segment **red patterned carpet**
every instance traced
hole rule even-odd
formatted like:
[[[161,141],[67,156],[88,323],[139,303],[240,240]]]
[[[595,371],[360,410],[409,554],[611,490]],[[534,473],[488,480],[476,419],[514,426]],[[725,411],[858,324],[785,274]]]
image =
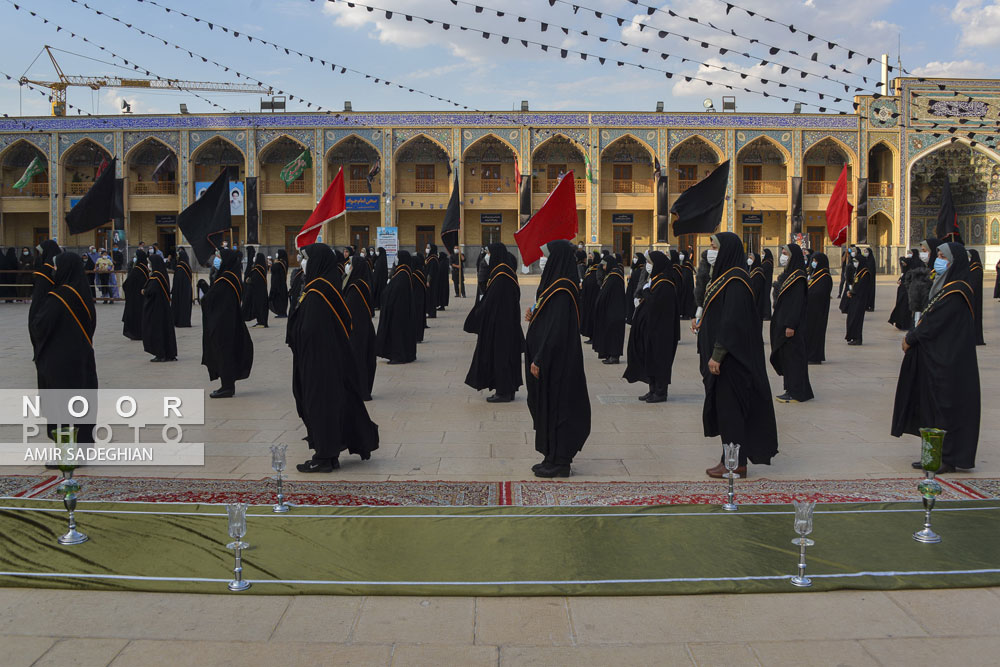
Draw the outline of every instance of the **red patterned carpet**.
[[[392,481],[374,482],[322,480],[286,482],[284,488],[288,502],[299,505],[370,506],[619,506],[690,504],[722,504],[727,490],[726,481],[657,482],[554,482],[532,481],[496,482]],[[240,501],[258,505],[275,503],[275,484],[270,478],[243,480],[76,476],[82,485],[79,500],[181,503],[226,503]],[[759,479],[736,482],[737,503],[746,504],[784,504],[803,499],[824,503],[918,501],[917,476],[906,478],[848,480],[804,480],[782,481]],[[7,497],[56,499],[59,476],[0,476],[0,495]],[[941,501],[1000,498],[1000,479],[947,478],[939,477],[944,489]]]

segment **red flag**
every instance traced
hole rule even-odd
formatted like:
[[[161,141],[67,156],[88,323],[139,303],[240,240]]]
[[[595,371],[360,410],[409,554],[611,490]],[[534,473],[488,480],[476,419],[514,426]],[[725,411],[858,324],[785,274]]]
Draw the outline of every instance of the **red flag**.
[[[97,169],[95,177],[95,181],[100,178],[100,177],[110,164],[106,158],[103,158],[101,163]]]
[[[346,202],[343,169],[342,166],[333,180],[316,207],[296,237],[296,247],[301,248],[316,242],[322,225],[344,215],[346,211]]]
[[[840,246],[847,241],[849,225],[854,206],[847,200],[847,177],[848,167],[845,165],[836,183],[826,210],[826,219],[829,238],[835,246]]]
[[[541,246],[551,241],[559,239],[571,240],[577,236],[578,222],[573,171],[569,171],[549,195],[540,209],[514,236],[520,250],[522,262],[528,266],[542,257]]]

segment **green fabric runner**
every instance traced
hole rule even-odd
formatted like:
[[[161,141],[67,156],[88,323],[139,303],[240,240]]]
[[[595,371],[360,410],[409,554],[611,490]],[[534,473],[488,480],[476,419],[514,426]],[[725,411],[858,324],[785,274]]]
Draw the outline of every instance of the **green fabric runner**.
[[[272,515],[269,505],[249,508],[243,572],[254,594],[570,595],[623,595],[797,591],[787,579],[796,572],[798,557],[790,505],[743,505],[737,513],[724,512],[719,506],[672,506],[652,507],[439,508],[297,507],[288,515]],[[2,498],[0,513],[0,586],[34,586],[70,589],[226,593],[233,566],[224,505],[81,503],[76,519],[91,541],[74,547],[59,546],[54,539],[66,530],[66,516],[60,502]],[[807,560],[813,590],[935,588],[1000,585],[1000,501],[941,502],[932,517],[943,543],[922,545],[910,537],[924,522],[919,503],[830,504],[817,507]]]

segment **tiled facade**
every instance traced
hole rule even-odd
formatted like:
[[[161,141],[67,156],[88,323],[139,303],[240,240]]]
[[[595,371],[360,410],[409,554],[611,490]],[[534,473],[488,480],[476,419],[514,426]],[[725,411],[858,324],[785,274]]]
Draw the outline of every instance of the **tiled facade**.
[[[218,161],[204,166],[205,155],[228,154],[223,160],[242,179],[257,177],[260,215],[255,239],[242,216],[233,218],[237,239],[270,249],[289,244],[289,234],[302,224],[338,167],[344,165],[349,191],[367,203],[324,234],[329,243],[374,242],[377,226],[399,226],[401,245],[412,247],[437,237],[456,171],[463,204],[462,243],[474,247],[494,237],[511,245],[519,223],[513,169],[532,176],[532,209],[537,210],[563,170],[575,169],[580,240],[591,246],[642,249],[656,241],[657,200],[651,164],[658,161],[669,184],[669,207],[681,191],[725,159],[733,160],[723,228],[741,234],[749,245],[776,247],[791,234],[792,178],[803,177],[803,230],[815,244],[824,243],[825,208],[841,165],[848,164],[852,178],[851,202],[857,202],[857,178],[869,177],[868,239],[891,269],[893,257],[922,238],[936,210],[932,201],[941,176],[920,161],[944,148],[969,147],[968,120],[996,122],[1000,108],[1000,80],[968,81],[899,79],[892,97],[860,97],[855,115],[711,113],[447,112],[312,114],[301,113],[0,119],[0,161],[3,165],[0,245],[32,245],[39,235],[51,235],[68,247],[86,246],[103,238],[93,233],[70,238],[62,220],[66,210],[82,194],[100,156],[117,156],[119,175],[125,179],[125,232],[130,243],[176,238],[169,218],[194,201],[195,183],[218,171]],[[983,248],[990,263],[1000,251],[1000,156],[980,138],[965,177],[974,186],[958,211],[969,243]],[[285,151],[311,151],[313,166],[293,188],[277,182],[276,145]],[[39,153],[52,165],[26,192],[9,188],[24,170],[17,163]],[[173,157],[172,182],[150,181],[151,164],[168,151]],[[376,159],[381,167],[370,195],[364,177]],[[935,158],[937,169],[968,159],[951,149],[947,163]],[[704,244],[704,239],[674,239],[668,242]]]

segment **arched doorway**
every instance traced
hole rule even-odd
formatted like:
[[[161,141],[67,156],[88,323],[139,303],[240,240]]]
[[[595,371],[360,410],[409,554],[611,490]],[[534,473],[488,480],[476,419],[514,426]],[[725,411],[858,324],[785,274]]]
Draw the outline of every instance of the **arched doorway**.
[[[176,245],[180,239],[176,224],[176,217],[179,209],[178,192],[178,160],[173,150],[155,138],[148,138],[135,146],[125,155],[127,189],[129,200],[129,234],[133,243],[143,240],[148,244],[155,242],[165,254]]]
[[[517,155],[511,146],[493,135],[488,135],[479,139],[466,149],[463,159],[463,202],[466,213],[464,223],[464,243],[472,245],[485,245],[496,242],[514,244],[513,234],[517,231],[519,219],[515,170]]]
[[[761,135],[741,148],[736,157],[736,232],[742,236],[747,249],[762,252],[765,247],[776,251],[778,246],[787,241],[790,232],[787,169],[789,157],[785,150],[769,137]]]
[[[64,215],[87,193],[104,170],[111,167],[112,156],[108,150],[89,139],[83,139],[72,146],[63,153],[61,160],[63,168],[63,189],[66,196],[65,201],[61,206]],[[69,245],[109,247],[111,241],[111,225],[109,224],[92,231],[68,237],[72,241]]]
[[[50,236],[49,225],[49,179],[47,158],[37,146],[27,140],[18,140],[0,154],[0,194],[3,198],[3,237],[0,241],[0,245],[34,248],[39,242]]]
[[[223,169],[227,171],[230,187],[230,196],[232,219],[232,226],[230,232],[221,235],[221,241],[242,244],[244,237],[240,231],[244,227],[246,206],[245,201],[244,178],[246,174],[246,159],[244,154],[236,145],[221,137],[217,136],[198,147],[191,156],[192,167],[191,200],[196,201],[219,175]]]
[[[653,176],[653,154],[646,144],[640,142],[631,136],[625,135],[605,147],[601,155],[601,197],[600,242],[602,246],[609,246],[627,261],[632,255],[634,247],[640,246],[644,249],[651,247],[653,242],[653,219],[655,208]]]
[[[549,194],[569,171],[574,172],[574,187],[577,195],[578,235],[577,239],[596,243],[599,239],[591,239],[586,233],[586,200],[585,196],[587,191],[586,166],[583,153],[578,145],[561,135],[555,135],[538,145],[532,152],[532,213],[539,209]]]
[[[694,136],[685,140],[672,149],[668,156],[668,167],[667,174],[669,195],[668,210],[680,194],[710,174],[723,162],[724,155],[715,145],[700,137]],[[667,237],[679,248],[691,253],[696,264],[700,259],[701,250],[709,245],[709,234],[687,234],[673,239],[672,229]],[[744,232],[744,241],[748,249],[759,249],[761,229],[757,226],[749,229],[749,237]]]
[[[856,203],[853,157],[841,144],[830,138],[826,138],[810,147],[803,156],[803,200],[802,204],[803,224],[803,232],[810,248],[824,253],[830,243],[826,222],[826,210],[830,201],[830,197],[845,166],[847,167],[846,185],[848,198],[852,203]],[[869,243],[876,247],[874,240],[869,237]]]
[[[423,251],[428,243],[440,243],[438,235],[450,192],[451,168],[449,155],[441,145],[423,134],[409,140],[398,149],[395,156],[395,202],[400,247]]]

